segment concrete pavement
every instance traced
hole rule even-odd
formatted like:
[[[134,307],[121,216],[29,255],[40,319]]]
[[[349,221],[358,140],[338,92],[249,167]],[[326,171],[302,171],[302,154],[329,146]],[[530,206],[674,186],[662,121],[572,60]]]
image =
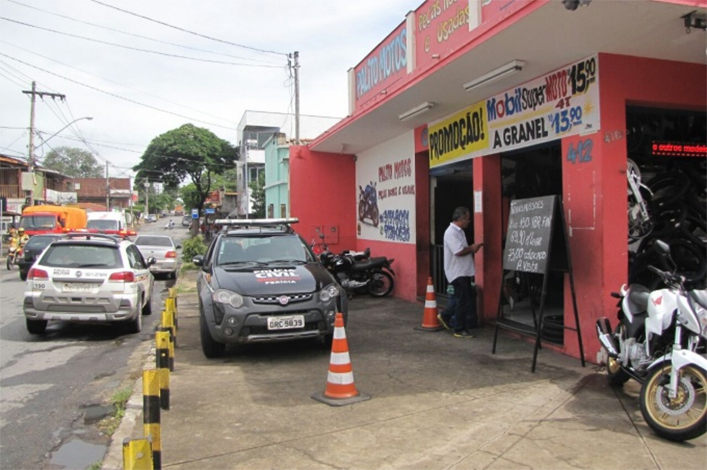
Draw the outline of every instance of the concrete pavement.
[[[175,370],[171,375],[171,410],[161,412],[163,468],[178,469],[352,468],[471,469],[704,469],[707,465],[707,435],[685,443],[673,443],[655,436],[643,421],[639,407],[637,383],[629,382],[621,391],[609,388],[603,369],[544,349],[539,352],[536,372],[531,374],[532,344],[500,332],[496,355],[491,354],[494,328],[482,329],[474,339],[455,339],[446,331],[431,333],[414,330],[422,321],[423,305],[394,299],[355,298],[350,304],[350,316],[346,332],[357,389],[373,396],[369,401],[334,408],[311,399],[311,394],[325,390],[330,354],[326,349],[306,342],[285,343],[230,350],[222,360],[206,360],[200,349],[197,304],[192,273],[180,277],[178,347],[175,352]],[[103,469],[122,468],[121,445],[125,437],[142,437],[142,389],[139,379],[124,422],[114,436]],[[154,356],[147,355],[145,367],[153,367]]]

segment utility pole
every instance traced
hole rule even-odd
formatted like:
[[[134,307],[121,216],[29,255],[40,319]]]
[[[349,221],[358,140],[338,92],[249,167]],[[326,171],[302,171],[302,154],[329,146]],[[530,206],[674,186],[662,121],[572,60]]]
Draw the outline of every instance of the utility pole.
[[[149,181],[145,180],[144,185],[146,189],[145,208],[145,217],[146,219],[149,214],[149,188],[150,184]]]
[[[49,96],[54,99],[58,98],[65,101],[65,95],[56,93],[36,91],[36,82],[32,80],[32,90],[23,90],[22,92],[31,96],[31,109],[30,118],[29,141],[28,170],[31,177],[32,190],[30,190],[29,201],[30,206],[34,206],[34,146],[35,108],[36,96],[39,95],[40,97]]]
[[[299,52],[295,50],[294,55],[294,69],[295,91],[295,141],[296,145],[300,145],[300,104],[299,81]]]
[[[105,177],[106,179],[106,210],[110,212],[110,194],[109,173],[109,163],[111,162],[106,161]]]

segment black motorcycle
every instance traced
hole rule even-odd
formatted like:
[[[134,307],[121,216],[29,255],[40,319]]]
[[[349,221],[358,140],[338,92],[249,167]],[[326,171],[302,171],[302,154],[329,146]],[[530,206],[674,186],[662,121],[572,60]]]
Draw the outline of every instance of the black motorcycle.
[[[359,185],[359,192],[358,215],[359,221],[363,221],[368,217],[375,228],[379,225],[379,210],[377,204],[377,198],[375,182],[372,182],[367,185],[365,189]]]
[[[368,248],[365,252],[359,253],[344,252],[340,254],[335,254],[325,250],[320,256],[320,262],[334,275],[350,297],[355,293],[367,293],[376,297],[383,297],[389,295],[394,287],[394,272],[391,265],[394,260],[383,257],[370,257],[370,251]]]

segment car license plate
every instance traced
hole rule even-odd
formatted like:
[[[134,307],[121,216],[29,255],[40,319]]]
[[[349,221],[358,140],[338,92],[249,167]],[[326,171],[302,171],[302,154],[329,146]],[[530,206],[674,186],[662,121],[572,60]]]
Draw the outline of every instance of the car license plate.
[[[94,284],[88,283],[64,283],[63,288],[63,292],[92,292]]]
[[[267,318],[267,322],[268,330],[274,330],[287,329],[300,328],[304,327],[304,315],[295,315],[293,316],[272,316]]]

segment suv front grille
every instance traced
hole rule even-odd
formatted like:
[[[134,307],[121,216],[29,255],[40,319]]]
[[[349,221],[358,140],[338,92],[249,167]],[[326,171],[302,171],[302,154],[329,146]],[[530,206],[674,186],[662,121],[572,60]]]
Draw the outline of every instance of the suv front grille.
[[[313,294],[309,294],[299,294],[285,295],[269,296],[253,297],[253,302],[257,304],[281,304],[279,299],[287,296],[288,300],[287,304],[291,303],[307,301],[313,297]]]

